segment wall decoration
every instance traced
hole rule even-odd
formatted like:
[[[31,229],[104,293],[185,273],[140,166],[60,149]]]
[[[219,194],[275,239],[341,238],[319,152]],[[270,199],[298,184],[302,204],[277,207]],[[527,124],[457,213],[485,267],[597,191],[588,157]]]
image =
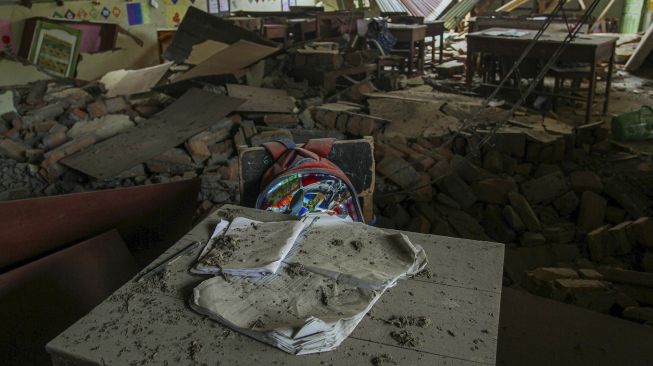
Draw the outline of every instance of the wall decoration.
[[[58,11],[54,11],[52,15],[52,18],[64,18],[64,16],[60,13]]]
[[[100,16],[100,12],[97,8],[93,7],[89,12],[89,14],[90,18],[94,20],[98,18]]]
[[[45,72],[54,76],[63,77],[68,77],[72,76],[75,70],[79,53],[79,48],[81,36],[81,31],[73,28],[58,24],[40,21],[36,25],[29,53],[28,60],[38,66]]]
[[[85,19],[87,18],[88,14],[84,8],[80,8],[77,12],[76,14],[78,19]]]
[[[103,7],[103,8],[100,13],[103,18],[107,19],[110,17],[111,13],[111,12],[107,7]]]
[[[114,6],[112,10],[112,12],[113,16],[117,18],[121,15],[122,11],[121,10],[118,6]]]
[[[126,8],[128,20],[128,25],[136,25],[145,24],[149,23],[149,8],[143,5],[139,2],[134,2],[132,3],[127,3]]]
[[[166,8],[166,23],[168,27],[173,28],[178,27],[182,20],[188,8],[188,5],[167,5]]]
[[[65,18],[71,20],[75,19],[75,13],[68,9],[65,14]]]
[[[5,52],[9,54],[14,54],[14,48],[15,50],[13,39],[11,25],[11,21],[8,19],[0,19],[0,53]]]

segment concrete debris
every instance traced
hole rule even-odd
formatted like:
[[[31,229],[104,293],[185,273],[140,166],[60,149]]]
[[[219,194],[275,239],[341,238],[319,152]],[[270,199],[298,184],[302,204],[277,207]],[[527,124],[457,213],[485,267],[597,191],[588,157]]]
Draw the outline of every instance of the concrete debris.
[[[307,42],[281,50],[269,42],[235,30],[225,44],[259,50],[256,86],[244,85],[245,74],[254,75],[247,60],[237,60],[237,70],[229,70],[229,86],[222,72],[172,67],[157,88],[142,94],[106,92],[104,84],[63,81],[41,81],[2,90],[2,99],[9,101],[0,118],[0,199],[5,200],[198,178],[201,182],[200,213],[209,212],[215,205],[239,202],[239,150],[282,138],[304,143],[311,138],[334,137],[340,139],[373,138],[376,175],[372,205],[368,205],[379,227],[505,243],[505,286],[515,285],[537,294],[639,322],[651,322],[649,311],[653,301],[653,286],[644,275],[653,275],[653,181],[651,156],[609,140],[609,132],[600,122],[577,126],[550,110],[545,116],[521,109],[506,124],[498,125],[509,103],[494,102],[483,117],[475,118],[483,100],[460,93],[466,42],[453,40],[445,43],[445,61],[431,73],[408,79],[395,71],[382,70],[383,78],[376,79],[375,56],[362,51],[344,53],[335,42],[327,45]],[[86,152],[160,118],[189,87],[183,79],[190,79],[205,92],[221,95],[238,94],[248,103],[207,127],[188,136],[109,177],[94,178],[66,166],[66,159]],[[167,49],[168,58],[181,64],[192,48],[179,45]],[[403,346],[415,347],[419,342],[405,330],[397,330],[393,336]],[[473,131],[460,129],[474,119]],[[178,116],[191,115],[195,111],[176,111]],[[393,363],[378,356],[380,364]]]

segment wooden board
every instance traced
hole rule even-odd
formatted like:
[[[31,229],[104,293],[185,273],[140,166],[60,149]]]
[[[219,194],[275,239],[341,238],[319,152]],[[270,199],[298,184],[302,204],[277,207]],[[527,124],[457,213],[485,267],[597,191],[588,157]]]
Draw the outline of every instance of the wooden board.
[[[524,291],[505,287],[502,292],[499,340],[497,362],[501,365],[526,365],[533,366],[617,365],[642,366],[653,364],[653,350],[650,346],[653,342],[653,331],[650,327],[597,312],[530,294]]]
[[[198,65],[186,72],[174,78],[171,82],[176,83],[183,81],[196,78],[222,75],[229,74],[244,74],[243,69],[276,52],[279,48],[266,46],[251,42],[242,40],[217,52]]]
[[[228,84],[227,88],[229,96],[246,100],[243,104],[238,107],[237,111],[242,112],[249,112],[292,113],[294,108],[294,104],[285,90],[265,88],[236,84]]]
[[[121,237],[116,230],[111,230],[0,275],[0,323],[2,327],[0,334],[0,351],[3,366],[22,365],[49,365],[49,358],[44,347],[46,343],[91,310],[138,272],[134,260]]]
[[[177,63],[183,63],[190,54],[194,45],[208,40],[212,40],[228,44],[232,44],[242,40],[275,47],[276,43],[266,40],[251,32],[237,26],[231,22],[209,14],[190,5],[171,43],[166,49],[163,56],[166,60],[174,61]]]
[[[166,247],[171,244],[191,226],[193,215],[197,206],[196,199],[200,189],[200,179],[174,182],[45,197],[0,202],[0,253],[0,272],[25,263],[62,248],[73,242],[84,239],[116,227],[127,242],[137,244],[141,237],[154,237]]]
[[[63,159],[60,163],[98,179],[111,177],[136,165],[152,158],[182,143],[193,135],[205,130],[242,104],[244,100],[214,94],[197,89],[190,89],[187,93],[164,110],[136,127],[90,147],[84,151]]]
[[[349,178],[360,197],[373,195],[375,176],[375,164],[372,137],[356,140],[338,140],[334,144],[328,159],[338,166]],[[254,207],[260,190],[260,180],[265,171],[272,165],[273,161],[264,148],[260,147],[239,149],[240,184],[241,204],[247,207]]]
[[[113,365],[149,363],[228,365],[271,365],[369,365],[373,358],[386,353],[400,365],[494,365],[497,342],[503,256],[503,244],[404,232],[413,243],[421,245],[427,253],[432,277],[403,280],[383,295],[353,333],[335,351],[303,356],[290,355],[233,331],[210,319],[188,309],[187,302],[192,289],[205,278],[188,273],[188,269],[202,249],[197,247],[168,266],[170,275],[166,277],[167,291],[158,286],[143,289],[133,282],[127,284],[94,310],[48,344],[46,348],[53,358],[54,364],[72,366],[92,363]],[[153,266],[194,241],[206,241],[221,216],[237,215],[263,221],[287,220],[289,216],[228,205],[210,215],[149,267]],[[399,329],[385,322],[390,316],[427,316],[433,323],[425,328],[408,328],[422,342],[414,348],[399,345],[388,334]]]

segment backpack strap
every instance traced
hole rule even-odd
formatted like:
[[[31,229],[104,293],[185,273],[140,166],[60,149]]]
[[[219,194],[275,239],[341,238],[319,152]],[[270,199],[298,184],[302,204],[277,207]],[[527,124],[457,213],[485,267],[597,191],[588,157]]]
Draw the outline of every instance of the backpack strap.
[[[333,144],[336,139],[334,138],[318,138],[316,139],[310,139],[303,147],[303,149],[310,151],[314,153],[323,158],[327,158],[330,153],[332,149]]]
[[[262,145],[271,156],[274,161],[278,160],[287,150],[295,148],[295,143],[290,140],[279,140],[263,143]]]

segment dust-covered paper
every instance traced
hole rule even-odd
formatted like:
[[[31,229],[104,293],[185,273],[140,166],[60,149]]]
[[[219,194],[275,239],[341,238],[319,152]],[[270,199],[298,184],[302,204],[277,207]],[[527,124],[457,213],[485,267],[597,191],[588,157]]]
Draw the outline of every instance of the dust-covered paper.
[[[191,308],[214,319],[235,330],[292,354],[306,354],[333,350],[348,336],[385,291],[396,284],[399,279],[415,274],[425,267],[427,260],[424,250],[401,234],[391,234],[363,224],[346,221],[323,214],[308,216],[281,264],[273,274],[261,277],[243,276],[229,277],[217,276],[200,283],[194,290],[190,302]],[[233,223],[239,222],[241,238],[248,238],[256,248],[277,252],[274,241],[264,240],[250,232],[261,229],[244,226],[241,218],[235,218],[230,226],[222,221],[216,229],[214,236],[223,240],[228,236]],[[247,257],[247,248],[242,253],[235,253],[233,258],[239,258],[251,264],[251,252]],[[234,246],[233,251],[238,252],[240,247]]]

